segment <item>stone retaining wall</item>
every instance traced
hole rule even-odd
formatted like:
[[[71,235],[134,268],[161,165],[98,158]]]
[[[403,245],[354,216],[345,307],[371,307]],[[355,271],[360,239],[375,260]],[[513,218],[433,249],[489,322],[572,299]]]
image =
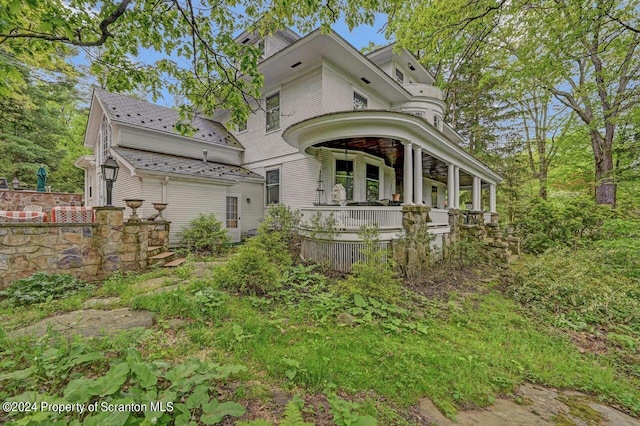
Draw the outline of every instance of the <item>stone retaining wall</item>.
[[[147,266],[148,246],[155,245],[168,249],[169,222],[123,222],[123,208],[105,207],[96,207],[95,212],[96,223],[87,224],[31,223],[0,223],[0,289],[6,288],[13,280],[27,277],[38,271],[49,273],[68,273],[87,281],[101,280],[119,270],[139,270]]]
[[[51,192],[21,191],[5,190],[0,190],[0,210],[11,211],[22,211],[26,205],[38,205],[42,206],[44,212],[50,212],[53,206],[81,206],[84,198],[82,194]]]

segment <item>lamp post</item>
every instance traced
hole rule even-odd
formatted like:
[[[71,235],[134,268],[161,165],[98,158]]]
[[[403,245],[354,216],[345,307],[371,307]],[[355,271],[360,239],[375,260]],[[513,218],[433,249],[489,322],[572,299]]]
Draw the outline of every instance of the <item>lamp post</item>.
[[[119,169],[118,163],[109,155],[101,166],[102,174],[106,182],[106,206],[112,206],[112,198],[113,182],[116,181]]]

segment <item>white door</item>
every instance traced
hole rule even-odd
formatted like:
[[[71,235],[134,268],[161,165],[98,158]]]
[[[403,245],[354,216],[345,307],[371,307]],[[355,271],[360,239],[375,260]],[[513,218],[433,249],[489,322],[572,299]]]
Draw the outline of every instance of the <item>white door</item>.
[[[228,193],[226,197],[226,226],[229,236],[233,242],[240,242],[241,236],[241,202],[241,194],[235,193]]]

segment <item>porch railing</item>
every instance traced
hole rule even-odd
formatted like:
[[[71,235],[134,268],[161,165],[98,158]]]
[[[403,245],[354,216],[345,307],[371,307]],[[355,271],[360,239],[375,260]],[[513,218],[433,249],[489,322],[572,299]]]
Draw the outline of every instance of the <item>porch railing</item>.
[[[432,208],[429,213],[431,221],[428,226],[449,226],[449,215],[447,209],[434,209]]]
[[[402,207],[394,206],[315,206],[301,208],[302,216],[301,224],[303,228],[312,229],[315,223],[322,224],[333,220],[335,227],[339,230],[352,230],[357,231],[363,226],[375,226],[380,229],[385,230],[393,230],[402,228]]]

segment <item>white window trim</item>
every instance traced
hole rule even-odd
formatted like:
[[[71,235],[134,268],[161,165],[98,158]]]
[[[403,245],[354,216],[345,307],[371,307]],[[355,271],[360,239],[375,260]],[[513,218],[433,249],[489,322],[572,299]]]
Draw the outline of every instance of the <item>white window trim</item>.
[[[275,133],[281,129],[282,121],[281,123],[282,115],[281,113],[282,109],[282,92],[279,87],[278,89],[271,92],[265,96],[265,115],[264,113],[265,134]],[[279,95],[278,113],[279,117],[278,122],[278,126],[271,129],[267,129],[267,117],[268,113],[267,106],[267,100],[277,94]]]
[[[443,127],[443,117],[438,114],[434,113],[433,123],[434,127],[440,131],[442,131]],[[438,123],[436,123],[436,118],[438,121]]]
[[[384,159],[379,158],[368,153],[356,151],[351,151],[347,153],[346,158],[343,149],[342,151],[336,148],[331,148],[329,157],[331,162],[329,168],[331,175],[331,189],[336,183],[336,160],[346,160],[353,161],[354,189],[354,198],[366,198],[366,164],[373,165],[379,167],[379,200],[384,194],[384,188],[385,180],[384,171],[390,166],[386,166]],[[358,167],[358,159],[362,159],[365,165],[364,174],[364,179],[365,193],[360,195],[358,188],[357,181],[358,172],[360,169]]]
[[[282,200],[283,190],[282,169],[281,165],[265,168],[265,186],[263,203],[266,208],[273,205],[283,204]],[[268,204],[267,201],[267,196],[268,188],[266,180],[267,173],[275,170],[279,171],[278,172],[279,182],[278,181],[279,191],[279,199],[278,203],[274,203]]]
[[[405,79],[407,75],[407,73],[401,68],[396,64],[394,62],[394,73],[393,77],[395,80],[401,84],[403,84],[405,83]],[[398,70],[402,75],[403,76],[402,80],[399,79],[397,75]]]

